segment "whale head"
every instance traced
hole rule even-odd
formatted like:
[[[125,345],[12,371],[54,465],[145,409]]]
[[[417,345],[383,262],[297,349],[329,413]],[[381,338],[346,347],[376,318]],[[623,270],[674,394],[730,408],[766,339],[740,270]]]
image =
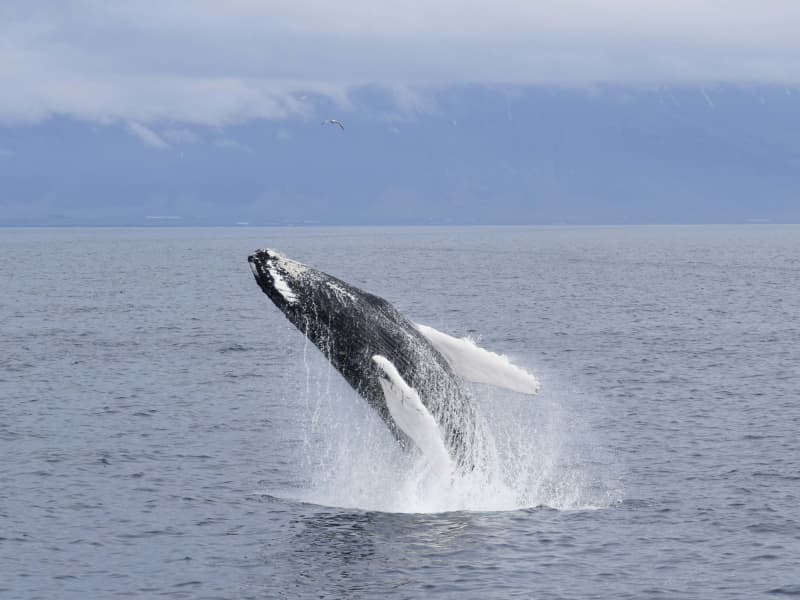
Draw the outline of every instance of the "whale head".
[[[256,251],[248,257],[250,267],[258,285],[289,321],[301,331],[328,356],[337,368],[355,372],[362,370],[361,363],[366,359],[371,366],[370,358],[374,352],[365,341],[375,338],[372,329],[385,319],[401,319],[385,300],[363,291],[337,278],[288,258],[272,249],[265,248]]]
[[[250,267],[257,282],[266,295],[285,313],[289,313],[300,305],[308,285],[309,274],[313,271],[303,264],[285,257],[272,249],[259,249],[248,257]]]

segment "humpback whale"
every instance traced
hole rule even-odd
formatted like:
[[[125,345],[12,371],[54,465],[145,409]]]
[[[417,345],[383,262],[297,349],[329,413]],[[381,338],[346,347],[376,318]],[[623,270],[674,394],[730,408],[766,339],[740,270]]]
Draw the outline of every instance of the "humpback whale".
[[[414,324],[384,299],[364,291],[337,278],[285,257],[271,249],[259,249],[247,258],[257,284],[288,320],[316,346],[357,393],[374,408],[403,447],[417,446],[435,471],[444,475],[474,469],[482,454],[485,438],[464,380],[501,386],[525,394],[536,394],[540,385],[534,376],[509,362],[505,357],[480,348],[468,340],[455,338],[427,326]]]

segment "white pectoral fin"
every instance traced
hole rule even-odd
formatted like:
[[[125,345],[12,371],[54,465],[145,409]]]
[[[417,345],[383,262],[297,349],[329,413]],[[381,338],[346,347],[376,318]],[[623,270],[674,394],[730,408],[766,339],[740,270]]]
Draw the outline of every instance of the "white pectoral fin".
[[[466,338],[455,338],[425,325],[415,324],[418,330],[445,358],[456,375],[468,381],[489,384],[525,394],[533,395],[539,391],[540,385],[536,377],[525,370],[511,363],[508,358],[481,348]]]
[[[391,361],[380,355],[376,355],[372,358],[381,371],[380,384],[383,390],[389,412],[399,428],[420,448],[433,469],[442,476],[450,476],[453,471],[453,464],[444,443],[442,432],[431,414],[421,401],[417,391],[407,384]]]

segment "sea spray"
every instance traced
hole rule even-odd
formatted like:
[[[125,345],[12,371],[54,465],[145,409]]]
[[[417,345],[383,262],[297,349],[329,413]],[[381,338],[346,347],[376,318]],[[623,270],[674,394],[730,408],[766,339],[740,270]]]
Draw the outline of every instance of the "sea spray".
[[[430,513],[456,511],[498,511],[543,506],[560,510],[578,510],[607,507],[622,500],[619,470],[612,455],[602,447],[579,408],[590,398],[578,391],[565,388],[550,374],[538,397],[530,397],[478,384],[470,387],[484,439],[474,470],[456,472],[448,479],[435,474],[417,448],[403,449],[376,413],[350,387],[318,352],[304,342],[303,363],[306,379],[296,400],[298,432],[304,454],[297,457],[297,486],[277,494],[316,504],[372,511],[411,513]]]

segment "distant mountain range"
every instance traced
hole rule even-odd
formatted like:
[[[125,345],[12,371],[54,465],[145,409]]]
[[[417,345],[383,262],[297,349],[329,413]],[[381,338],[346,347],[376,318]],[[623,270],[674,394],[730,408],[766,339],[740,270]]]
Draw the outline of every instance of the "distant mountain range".
[[[384,89],[367,87],[354,91],[347,108],[322,97],[314,99],[315,112],[303,118],[250,122],[220,129],[173,123],[88,123],[58,117],[39,124],[0,125],[0,225],[96,225],[511,224],[570,224],[800,222],[800,87],[742,85],[641,87],[601,85],[581,88],[491,86],[459,86],[425,91],[412,102],[403,103]],[[344,130],[321,121],[332,118],[343,121]]]

